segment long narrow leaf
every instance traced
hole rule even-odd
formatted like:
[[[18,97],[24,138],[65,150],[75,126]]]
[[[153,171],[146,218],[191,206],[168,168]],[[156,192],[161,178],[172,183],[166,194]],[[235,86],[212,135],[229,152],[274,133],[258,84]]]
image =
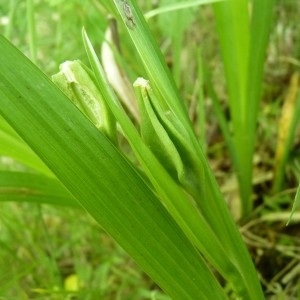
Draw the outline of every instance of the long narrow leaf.
[[[16,133],[0,115],[0,155],[4,156],[8,156],[21,163],[35,170],[43,173],[46,175],[54,177],[52,173],[40,159],[28,146]]]
[[[255,0],[251,2],[251,14],[248,8],[249,1],[243,0],[232,0],[214,4],[214,7],[225,72],[228,90],[229,98],[230,111],[234,134],[232,138],[234,143],[235,150],[230,155],[235,156],[233,160],[239,181],[239,185],[242,205],[242,210],[243,216],[247,216],[251,212],[253,205],[251,201],[252,183],[252,171],[253,167],[252,163],[255,141],[255,134],[258,108],[261,94],[264,60],[272,18],[274,0],[269,0],[263,1]]]
[[[251,169],[252,163],[253,143],[250,142],[250,134],[248,126],[248,117],[252,112],[248,110],[247,105],[248,71],[249,46],[250,40],[250,26],[248,9],[247,5],[249,1],[243,0],[234,0],[213,4],[217,23],[218,34],[221,48],[228,91],[230,111],[234,134],[233,141],[235,148],[235,152],[231,156],[237,155],[233,160],[239,181],[239,185],[242,205],[242,212],[245,216],[251,209],[250,197],[251,189],[251,178],[252,174]]]
[[[0,65],[0,112],[11,125],[34,150],[42,159],[79,202],[111,236],[115,238],[120,244],[173,299],[222,299],[226,298],[221,288],[194,248],[186,238],[181,230],[135,170],[106,137],[99,132],[60,91],[53,83],[1,36],[0,41],[1,48]]]
[[[149,19],[157,15],[167,13],[174,11],[185,9],[197,6],[208,4],[221,1],[225,1],[223,0],[193,0],[191,1],[187,1],[176,3],[168,4],[170,5],[160,6],[161,7],[155,9],[148,12],[144,15],[146,19]]]
[[[46,204],[68,206],[75,207],[79,207],[78,202],[74,198],[57,179],[50,178],[43,175],[21,172],[4,171],[0,171],[0,201],[29,202],[37,204]]]

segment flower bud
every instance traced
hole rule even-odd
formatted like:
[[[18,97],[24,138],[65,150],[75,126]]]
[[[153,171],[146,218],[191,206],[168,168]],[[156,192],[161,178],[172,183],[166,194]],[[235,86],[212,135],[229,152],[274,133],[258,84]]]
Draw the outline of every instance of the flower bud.
[[[60,65],[60,72],[52,76],[52,80],[65,94],[90,120],[100,131],[110,138],[111,141],[116,142],[116,123],[114,118],[101,95],[99,90],[97,87],[95,78],[91,70],[80,61],[76,60],[74,61],[66,61]]]

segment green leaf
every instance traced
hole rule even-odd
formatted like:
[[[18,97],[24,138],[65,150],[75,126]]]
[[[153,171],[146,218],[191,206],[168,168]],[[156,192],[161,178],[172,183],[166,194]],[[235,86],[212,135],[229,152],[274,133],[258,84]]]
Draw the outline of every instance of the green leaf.
[[[30,202],[34,203],[45,204],[68,206],[75,207],[79,207],[78,203],[70,193],[66,189],[57,179],[50,178],[44,175],[20,172],[4,171],[0,171],[0,201]]]
[[[294,214],[297,208],[299,207],[300,203],[300,185],[299,185],[296,193],[292,209],[288,220],[286,225],[288,226],[291,221]]]
[[[91,122],[72,104],[58,88],[29,61],[1,36],[0,77],[0,112],[9,123],[42,159],[64,185],[85,209],[144,269],[173,299],[226,299],[222,289],[201,257],[157,198],[132,166],[107,138],[97,130]]]
[[[0,116],[0,155],[5,156],[9,156],[15,160],[27,166],[45,174],[49,176],[54,176],[52,173],[35,153],[28,146],[18,135],[12,127],[4,120],[2,116]]]
[[[252,188],[253,157],[256,133],[257,116],[261,94],[264,62],[271,24],[274,4],[275,0],[264,0],[266,1],[255,0],[250,2],[246,0],[232,0],[218,3],[213,5],[215,14],[224,68],[228,91],[229,99],[230,112],[234,133],[232,137],[234,149],[229,144],[229,148],[238,177],[242,206],[242,215],[246,216],[252,211],[253,205],[251,196]]]
[[[146,19],[148,19],[157,15],[171,12],[189,8],[202,5],[208,4],[221,1],[225,1],[223,0],[193,0],[191,1],[181,1],[183,2],[174,1],[174,3],[168,4],[155,9],[148,12],[144,15]]]

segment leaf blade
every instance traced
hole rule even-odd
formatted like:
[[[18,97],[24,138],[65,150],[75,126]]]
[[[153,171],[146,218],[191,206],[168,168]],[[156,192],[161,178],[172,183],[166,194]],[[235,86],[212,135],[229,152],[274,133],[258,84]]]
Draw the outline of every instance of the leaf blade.
[[[103,227],[107,232],[117,240],[120,244],[173,299],[194,299],[199,298],[226,299],[224,293],[198,254],[177,225],[142,179],[128,162],[109,141],[106,137],[99,132],[60,91],[52,83],[48,78],[44,75],[3,38],[1,38],[0,75],[0,112],[41,158],[75,197],[78,201]],[[15,64],[22,67],[15,70]]]

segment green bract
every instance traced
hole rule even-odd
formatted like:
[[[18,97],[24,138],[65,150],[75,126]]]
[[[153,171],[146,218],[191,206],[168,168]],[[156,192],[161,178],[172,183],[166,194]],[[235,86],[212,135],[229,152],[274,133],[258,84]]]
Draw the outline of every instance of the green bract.
[[[91,121],[99,130],[109,137],[112,141],[116,142],[116,127],[114,119],[101,95],[96,85],[94,76],[90,69],[78,60],[73,61],[66,61],[60,65],[60,72],[52,76],[53,81],[66,95]]]

